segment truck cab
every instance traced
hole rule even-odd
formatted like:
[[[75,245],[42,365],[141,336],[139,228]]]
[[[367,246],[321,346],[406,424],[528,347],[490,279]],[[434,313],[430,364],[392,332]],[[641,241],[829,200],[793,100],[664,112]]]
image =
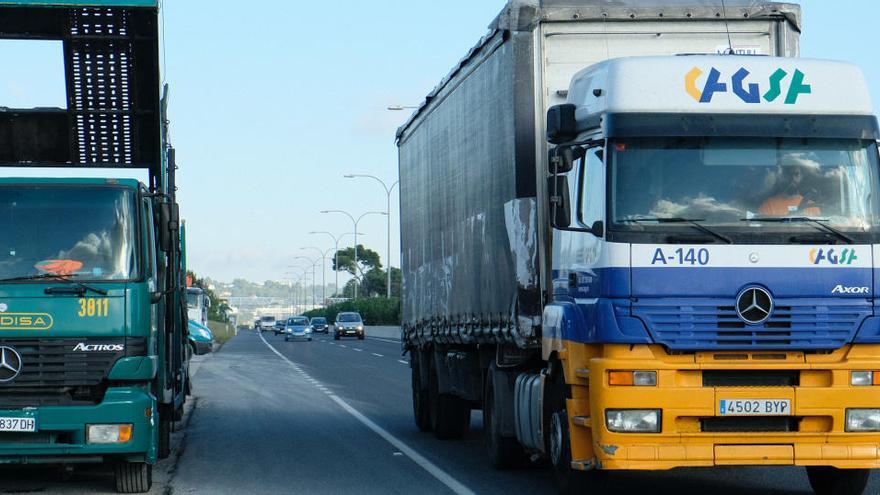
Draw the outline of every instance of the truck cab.
[[[0,180],[0,386],[0,464],[65,464],[105,462],[113,466],[117,492],[149,492],[154,463],[170,454],[172,423],[180,420],[189,387],[184,250],[176,191],[174,151],[168,140],[167,91],[160,86],[158,1],[38,2],[23,0],[0,4],[0,39],[53,40],[62,45],[66,107],[9,108],[0,100],[0,166],[17,169]],[[86,169],[100,169],[99,178],[74,178]],[[137,174],[141,179],[120,178]]]
[[[880,392],[873,379],[880,357],[880,319],[877,314],[875,259],[880,229],[878,125],[863,74],[850,64],[820,60],[740,56],[683,56],[613,59],[585,69],[572,79],[567,103],[549,109],[547,136],[552,145],[547,195],[553,234],[553,300],[544,309],[543,352],[546,360],[560,364],[558,377],[544,384],[562,394],[570,386],[569,400],[549,399],[553,439],[570,436],[570,458],[561,448],[556,470],[641,469],[755,464],[805,466],[816,493],[833,493],[827,487],[858,487],[841,493],[862,493],[868,470],[879,467],[876,445],[880,438]]]

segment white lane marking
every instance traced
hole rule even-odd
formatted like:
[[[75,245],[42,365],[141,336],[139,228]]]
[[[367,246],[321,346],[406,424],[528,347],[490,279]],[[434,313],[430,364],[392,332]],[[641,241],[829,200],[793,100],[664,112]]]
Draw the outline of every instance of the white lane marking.
[[[352,349],[358,352],[363,352],[363,349],[355,348]]]
[[[377,357],[384,357],[384,355],[376,353],[373,353],[371,354]]]
[[[343,344],[339,344],[340,347],[347,348],[347,346]]]
[[[390,339],[379,337],[373,337],[367,336],[366,338],[373,340],[389,343],[397,344],[400,345],[402,341],[398,340]]]
[[[397,361],[403,364],[407,365],[411,364],[407,361],[403,360],[399,360]]]
[[[332,392],[325,392],[326,396],[333,401],[365,426],[384,439],[455,493],[459,495],[476,495],[474,492],[416,451],[368,418]],[[300,369],[298,365],[281,353],[261,335],[259,335],[264,344],[274,353],[304,377],[310,379],[309,375]]]

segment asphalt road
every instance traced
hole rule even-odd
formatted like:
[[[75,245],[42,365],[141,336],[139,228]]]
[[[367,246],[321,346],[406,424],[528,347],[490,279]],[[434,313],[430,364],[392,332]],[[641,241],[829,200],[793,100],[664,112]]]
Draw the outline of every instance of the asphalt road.
[[[200,363],[194,379],[195,395],[187,429],[177,436],[177,456],[160,464],[154,493],[173,494],[208,493],[330,493],[475,493],[479,494],[556,493],[550,473],[543,467],[512,471],[496,471],[489,467],[483,450],[480,414],[474,411],[470,433],[463,440],[443,442],[416,430],[411,414],[408,365],[397,342],[376,339],[336,341],[320,334],[311,342],[284,342],[282,337],[245,331]],[[657,473],[629,473],[613,476],[614,494],[674,493],[678,495],[811,495],[803,470],[797,469],[718,468],[709,470],[679,470]],[[80,467],[67,475],[61,470],[9,468],[0,469],[0,493],[108,493],[112,488],[112,474],[100,467]],[[867,494],[880,494],[880,479],[874,476]]]

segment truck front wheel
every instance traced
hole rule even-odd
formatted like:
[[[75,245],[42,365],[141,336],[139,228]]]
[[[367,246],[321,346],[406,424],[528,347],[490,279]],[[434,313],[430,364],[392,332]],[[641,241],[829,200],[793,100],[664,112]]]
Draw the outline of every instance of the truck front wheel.
[[[457,439],[462,437],[468,431],[470,424],[470,406],[468,402],[461,398],[452,394],[440,393],[437,373],[432,363],[429,370],[429,396],[431,427],[436,438],[443,440]]]
[[[120,461],[114,466],[116,487],[117,493],[146,493],[151,489],[152,483],[152,465],[144,463]]]
[[[416,424],[420,431],[427,432],[431,430],[431,420],[429,403],[430,399],[427,384],[424,384],[421,375],[422,352],[413,348],[410,352],[411,359],[412,383],[412,393],[413,411]]]
[[[864,469],[853,469],[849,470],[820,466],[812,466],[806,468],[808,479],[813,490],[816,495],[860,495],[864,493],[869,479],[870,470]]]

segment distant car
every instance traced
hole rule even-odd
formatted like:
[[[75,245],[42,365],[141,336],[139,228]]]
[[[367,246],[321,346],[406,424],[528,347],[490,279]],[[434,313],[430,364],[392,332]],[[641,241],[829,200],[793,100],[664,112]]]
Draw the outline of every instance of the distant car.
[[[287,320],[285,319],[278,319],[280,320],[276,320],[274,327],[274,334],[276,335],[283,334],[285,330]]]
[[[310,321],[310,325],[313,332],[318,333],[329,333],[329,325],[327,319],[323,317],[313,317]]]
[[[363,340],[364,338],[364,324],[360,314],[356,312],[342,312],[337,315],[333,325],[334,329],[334,339],[337,340],[344,336],[357,336],[358,339]]]
[[[259,325],[258,330],[262,332],[275,328],[276,320],[274,316],[262,316],[259,321]]]
[[[189,320],[188,325],[188,339],[194,355],[203,355],[212,352],[213,348],[214,336],[209,328],[192,320]]]
[[[284,332],[285,336],[285,341],[298,340],[305,340],[312,341],[312,332],[309,320],[307,317],[292,317],[287,319]]]

